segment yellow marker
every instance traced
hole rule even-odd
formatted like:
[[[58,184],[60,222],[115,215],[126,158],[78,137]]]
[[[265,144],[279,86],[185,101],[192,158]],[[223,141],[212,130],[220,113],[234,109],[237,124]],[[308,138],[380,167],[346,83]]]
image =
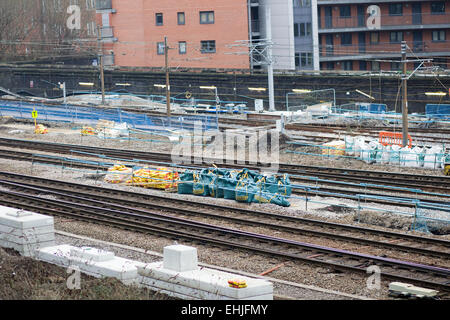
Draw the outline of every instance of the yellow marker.
[[[34,119],[35,127],[36,129],[37,125],[36,120],[38,116],[38,112],[34,109],[33,108],[32,115],[33,120]]]

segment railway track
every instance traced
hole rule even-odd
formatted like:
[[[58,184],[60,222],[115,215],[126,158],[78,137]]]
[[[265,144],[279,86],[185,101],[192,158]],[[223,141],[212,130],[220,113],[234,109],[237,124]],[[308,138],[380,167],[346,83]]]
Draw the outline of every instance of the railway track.
[[[236,223],[269,228],[290,233],[311,235],[351,242],[378,246],[406,252],[417,253],[442,258],[450,258],[450,241],[426,237],[408,235],[399,233],[326,222],[318,220],[301,218],[246,209],[228,207],[219,205],[200,202],[196,203],[186,200],[170,198],[163,196],[145,194],[94,186],[90,186],[22,175],[0,172],[0,184],[10,189],[22,191],[26,190],[30,194],[40,194],[44,192],[49,195],[64,197],[76,192],[79,196],[95,200],[109,201],[115,203],[137,208],[147,208],[149,203],[156,209],[174,214],[178,214],[228,220]],[[416,247],[419,242],[421,247]],[[396,243],[400,241],[404,244]]]
[[[293,182],[306,182],[310,184],[293,190],[294,194],[306,197],[316,195],[351,199],[357,201],[367,201],[390,205],[394,204],[403,207],[415,208],[417,201],[426,206],[438,206],[447,205],[448,201],[446,197],[450,197],[450,186],[445,180],[436,182],[436,177],[422,176],[419,184],[406,183],[406,179],[399,178],[400,182],[393,181],[393,177],[386,173],[387,176],[380,175],[377,179],[371,177],[367,179],[367,172],[359,170],[346,170],[342,173],[342,169],[334,169],[342,174],[332,173],[310,172],[311,167],[282,164],[280,172],[294,174]],[[78,151],[117,157],[123,159],[135,159],[134,155],[140,159],[168,161],[167,155],[141,152],[82,146],[56,144],[39,142],[39,143],[20,140],[12,140],[15,146],[21,146],[27,148],[34,147],[48,151],[64,153]],[[96,161],[88,161],[78,162],[73,158],[61,158],[9,150],[0,150],[0,156],[18,160],[37,161],[61,166],[83,168],[94,170],[104,170],[114,163],[105,163],[103,159]],[[442,194],[443,200],[431,197],[418,196],[418,193],[427,196],[427,194],[420,191],[429,188],[434,191],[439,190]],[[415,196],[403,196],[399,198],[398,193],[415,193]],[[306,178],[305,175],[315,175],[328,180],[323,180],[312,177]],[[397,193],[387,198],[386,192]],[[332,184],[334,188],[323,186],[325,184]],[[341,181],[352,181],[350,185]],[[397,174],[398,178],[406,175]],[[385,191],[380,193],[371,190]],[[0,145],[5,141],[0,140]],[[315,182],[316,186],[310,185]],[[249,167],[257,170],[261,169]],[[407,175],[410,180],[411,175]],[[312,167],[316,169],[321,167]]]
[[[380,185],[354,184],[345,184],[340,181],[323,180],[319,185],[320,179],[311,179],[295,177],[291,178],[292,182],[305,182],[312,183],[316,182],[316,185],[304,185],[300,188],[293,188],[292,194],[304,197],[319,196],[342,198],[363,202],[372,202],[387,205],[393,205],[402,207],[415,208],[418,201],[423,206],[434,207],[438,211],[440,207],[448,204],[447,200],[440,200],[435,197],[419,197],[417,194],[413,197],[404,196],[400,198],[397,193],[415,193],[413,189],[404,190],[395,188],[391,189],[387,186]],[[115,164],[112,162],[104,162],[104,159],[94,160],[85,160],[81,161],[75,158],[57,157],[47,155],[0,149],[0,157],[22,161],[38,162],[50,165],[60,166],[64,168],[79,168],[104,172],[110,167]],[[387,190],[393,192],[398,192],[388,198]],[[382,193],[372,191],[372,189],[386,191]],[[323,186],[332,184],[334,188]],[[343,188],[335,188],[340,185]],[[444,194],[440,197],[447,197]]]
[[[412,187],[419,187],[432,189],[445,188],[439,191],[450,191],[450,177],[442,176],[419,175],[395,173],[383,171],[370,171],[353,169],[312,166],[279,163],[279,173],[319,175],[323,177],[335,177],[344,178],[348,181],[354,177],[353,181],[361,182],[365,178],[367,183],[376,179],[379,183],[383,182],[387,184],[395,180]],[[166,153],[147,152],[126,150],[78,145],[65,144],[37,141],[32,141],[17,139],[0,138],[0,146],[5,146],[10,148],[36,150],[64,154],[71,154],[75,152],[83,152],[87,154],[99,155],[124,159],[135,159],[166,162],[171,162],[171,155]],[[204,159],[202,165],[208,165],[225,162],[223,159]],[[264,169],[264,167],[257,167],[245,161],[244,165],[249,168],[254,169]],[[225,164],[222,166],[235,167],[242,167],[242,165],[235,165]],[[370,181],[366,180],[370,177]]]
[[[199,215],[197,208],[188,209],[177,200],[170,199],[164,208],[156,201],[159,210],[155,210],[152,196],[145,195],[133,196],[152,199],[152,209],[148,210],[148,202],[144,203],[145,209],[136,209],[136,201],[129,199],[125,201],[110,195],[121,194],[121,191],[49,180],[40,178],[12,175],[18,180],[31,179],[25,183],[9,182],[5,180],[6,173],[1,173],[1,181],[3,186],[7,185],[15,191],[5,191],[0,194],[0,204],[9,206],[54,215],[113,226],[176,239],[183,239],[209,245],[247,250],[260,254],[266,254],[323,266],[342,271],[365,273],[368,266],[377,264],[382,270],[382,277],[409,282],[450,292],[450,269],[358,253],[260,234],[222,227],[158,212],[164,210],[173,213]],[[379,245],[404,250],[412,250],[417,253],[421,245],[423,250],[421,254],[439,255],[448,259],[450,246],[448,242],[427,238],[403,235],[390,232],[385,233],[374,230],[342,225],[324,223],[324,228],[331,228],[357,232],[376,233],[392,241]],[[261,217],[265,217],[286,223],[293,219],[259,212],[253,216],[258,218],[253,221],[246,219],[241,223],[262,224]],[[369,240],[367,236],[354,241],[362,241],[366,244],[372,241],[372,245],[376,245],[375,240]],[[285,225],[277,226],[273,224],[273,227],[283,228],[292,232],[295,227]],[[308,231],[317,234],[321,232],[326,236],[332,236],[323,230],[312,230]],[[304,219],[303,223],[320,224],[316,221]],[[395,243],[391,240],[410,242],[410,245]],[[242,215],[246,210],[232,209]],[[213,206],[216,214],[219,214],[217,206]],[[232,215],[229,219],[243,219]],[[230,211],[228,207],[218,209]],[[307,232],[300,228],[296,232]],[[299,224],[301,220],[295,220],[295,224]],[[94,192],[102,193],[96,196]],[[47,199],[50,194],[52,199]],[[111,198],[115,199],[113,204]]]
[[[340,136],[348,135],[353,136],[364,136],[378,139],[380,131],[386,131],[391,132],[396,131],[401,133],[401,128],[383,127],[362,127],[354,125],[343,126],[333,125],[319,125],[321,124],[308,125],[291,123],[285,125],[285,129],[290,131],[297,132],[302,136],[306,137],[307,139],[318,140],[317,133],[334,135],[336,137],[325,136],[321,136],[322,141],[327,141],[336,139]],[[441,143],[450,143],[450,129],[438,128],[413,128],[409,128],[409,133],[411,136],[414,144]],[[436,134],[444,135],[441,137],[436,137]],[[315,135],[310,133],[316,133]]]

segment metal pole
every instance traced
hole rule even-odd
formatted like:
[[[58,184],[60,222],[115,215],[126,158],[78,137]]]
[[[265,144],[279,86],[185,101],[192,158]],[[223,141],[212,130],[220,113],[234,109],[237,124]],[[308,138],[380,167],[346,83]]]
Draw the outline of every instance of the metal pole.
[[[218,96],[217,87],[213,88],[215,89],[215,93],[216,105],[216,117],[218,117],[218,115],[219,101]]]
[[[99,50],[98,57],[99,55],[100,65],[100,75],[101,81],[102,101],[102,105],[105,105],[105,92],[104,75],[104,71],[103,52],[103,45],[101,41],[101,27],[99,26],[97,26],[98,42]]]
[[[408,113],[407,90],[407,78],[406,71],[407,73],[406,50],[406,41],[402,41],[401,45],[402,61],[402,136],[403,134],[402,146],[405,147],[408,145]]]
[[[274,94],[273,72],[272,49],[271,41],[272,41],[271,18],[271,12],[270,8],[266,8],[266,37],[269,42],[267,50],[268,66],[268,72],[269,106],[269,111],[275,111]]]
[[[67,103],[66,96],[66,84],[64,81],[63,85],[63,89],[64,103],[65,104]]]
[[[170,117],[171,115],[170,95],[170,88],[169,77],[168,58],[168,51],[169,49],[167,43],[167,38],[165,35],[164,39],[164,43],[165,61],[166,81],[166,98],[167,112],[167,116]]]

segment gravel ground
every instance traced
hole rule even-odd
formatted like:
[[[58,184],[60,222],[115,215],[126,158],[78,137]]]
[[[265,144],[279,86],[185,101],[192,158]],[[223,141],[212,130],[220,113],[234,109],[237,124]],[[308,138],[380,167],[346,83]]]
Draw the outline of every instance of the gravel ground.
[[[256,274],[245,273],[238,270],[234,270],[235,273],[260,278],[264,278],[273,282],[275,299],[281,299],[314,300],[338,300],[357,299],[357,297],[346,296],[318,291],[321,289],[314,290],[300,287],[290,284],[280,282],[276,279],[269,277],[263,277]],[[149,251],[145,253],[120,246],[110,244],[89,239],[82,239],[67,235],[57,234],[56,239],[57,244],[68,244],[76,246],[90,246],[113,252],[118,256],[148,263],[161,261],[162,257],[161,253]],[[229,272],[229,268],[222,268],[215,266],[207,265],[200,263],[201,266],[216,268]]]
[[[278,258],[258,255],[240,250],[226,250],[203,245],[199,243],[186,242],[178,240],[177,243],[197,247],[200,262],[212,265],[239,270],[255,274],[259,274],[284,262],[286,264],[269,275],[274,278],[341,292],[378,299],[389,299],[387,290],[389,282],[382,279],[380,290],[368,290],[366,283],[367,279],[366,275],[341,273],[327,268],[312,266],[296,261],[285,261]],[[64,219],[56,217],[55,222],[55,229],[101,240],[122,244],[162,253],[164,246],[173,245],[175,241],[150,235],[121,230],[106,226],[101,226],[83,222]],[[283,295],[292,296],[289,292],[280,291]]]

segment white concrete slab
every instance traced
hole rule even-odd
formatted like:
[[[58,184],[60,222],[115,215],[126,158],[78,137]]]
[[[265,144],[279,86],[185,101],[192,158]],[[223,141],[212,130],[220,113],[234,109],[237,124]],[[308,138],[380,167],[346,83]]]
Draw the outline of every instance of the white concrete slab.
[[[0,246],[6,248],[10,248],[15,250],[19,252],[21,255],[30,257],[35,255],[35,251],[46,247],[50,247],[55,245],[55,241],[45,241],[37,243],[31,244],[18,244],[13,242],[2,240],[0,240]]]
[[[50,233],[37,235],[32,233],[29,233],[21,235],[17,235],[4,233],[0,233],[0,240],[11,242],[21,245],[31,244],[35,244],[43,242],[54,241],[55,237],[54,233]]]
[[[8,226],[23,229],[37,227],[41,227],[45,226],[54,225],[54,221],[53,217],[48,216],[35,213],[26,212],[13,208],[8,207],[0,206],[0,225]]]
[[[158,280],[146,277],[140,277],[139,282],[140,285],[148,288],[155,291],[160,291],[169,292],[180,296],[184,299],[214,300],[235,300],[236,298],[219,294],[218,292],[210,292],[189,287],[177,284],[170,282]],[[245,297],[240,299],[245,300],[273,300],[273,293],[269,294],[265,294]],[[235,289],[238,290],[243,290],[241,289]]]
[[[100,262],[111,260],[115,258],[115,254],[113,252],[107,251],[101,249],[90,247],[80,247],[82,248],[74,247],[76,248],[71,248],[70,255],[72,257],[76,257],[82,259],[91,261]]]
[[[40,227],[26,228],[22,229],[9,226],[3,225],[0,224],[0,234],[2,233],[19,236],[26,236],[30,234],[38,235],[52,233],[55,231],[53,225],[44,226]]]
[[[58,246],[49,247],[38,251],[37,255],[37,259],[64,267],[74,266],[78,266],[82,272],[96,277],[114,277],[126,283],[132,283],[136,280],[138,275],[137,270],[138,266],[142,267],[146,264],[141,262],[113,256],[111,259],[103,261],[96,261],[94,251],[87,254],[88,250],[84,250],[87,248],[79,248],[67,245],[60,245]],[[100,259],[111,256],[100,254]],[[95,252],[101,252],[102,250],[96,249]]]
[[[138,271],[139,275],[162,281],[169,282],[191,288],[229,297],[235,299],[242,299],[260,295],[273,294],[273,284],[264,280],[244,277],[229,273],[206,268],[190,271],[178,272],[164,268],[163,263],[158,262],[149,264],[143,268],[138,266]],[[229,287],[228,280],[237,278],[247,281],[247,288],[235,288]]]

